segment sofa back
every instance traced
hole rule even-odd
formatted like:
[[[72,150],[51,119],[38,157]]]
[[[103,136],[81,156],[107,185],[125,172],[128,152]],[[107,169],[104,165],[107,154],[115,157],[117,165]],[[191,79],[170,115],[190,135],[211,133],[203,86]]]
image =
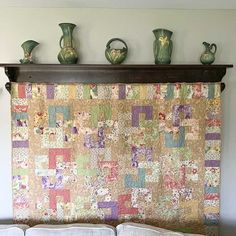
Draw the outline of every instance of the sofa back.
[[[26,236],[69,236],[67,235],[74,236],[116,236],[116,231],[114,227],[106,225],[98,224],[69,224],[67,225],[38,225],[30,228],[26,230]]]
[[[161,228],[156,227],[144,224],[132,223],[124,223],[122,224],[121,224],[116,227],[117,231],[117,236],[195,236],[199,235],[200,236],[199,234],[187,234],[179,232],[176,232],[168,230]]]
[[[50,225],[44,224],[35,226],[30,228],[29,226],[25,225],[0,225],[0,236],[197,236],[197,234],[187,234],[179,232],[175,232],[168,230],[144,224],[130,223],[124,223],[117,226],[116,228],[108,225],[102,224],[72,224]]]
[[[15,224],[11,224],[13,225],[7,224],[9,225],[0,225],[0,236],[24,236],[25,234],[25,230],[30,227],[26,225],[17,224],[19,225]]]

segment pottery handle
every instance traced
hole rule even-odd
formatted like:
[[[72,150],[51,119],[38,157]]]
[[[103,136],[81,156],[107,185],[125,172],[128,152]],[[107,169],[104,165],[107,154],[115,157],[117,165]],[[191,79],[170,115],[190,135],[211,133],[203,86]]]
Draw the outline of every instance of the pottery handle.
[[[214,52],[212,51],[213,54],[215,54],[217,50],[217,48],[216,44],[212,43],[214,44],[211,44],[211,48],[215,47],[214,48]]]
[[[59,43],[61,50],[63,48],[61,44],[62,44],[63,36],[61,36]]]
[[[107,42],[106,47],[108,49],[110,49],[110,44],[114,41],[119,41],[123,43],[127,51],[128,51],[128,46],[127,45],[122,39],[118,38],[113,38],[111,39]]]

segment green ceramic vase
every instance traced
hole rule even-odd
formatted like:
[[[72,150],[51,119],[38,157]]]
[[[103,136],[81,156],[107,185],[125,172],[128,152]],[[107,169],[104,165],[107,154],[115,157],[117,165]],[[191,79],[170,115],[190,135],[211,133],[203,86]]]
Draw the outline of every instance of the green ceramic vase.
[[[74,27],[75,29],[76,25],[71,23],[62,23],[58,25],[61,27],[63,34],[63,35],[60,40],[59,44],[61,48],[61,50],[58,55],[58,59],[61,64],[76,64],[78,60],[78,56],[76,51],[74,47],[73,46],[73,36],[72,38]],[[62,46],[62,42],[63,40],[63,44]]]
[[[173,45],[171,39],[173,32],[170,31],[165,29],[154,29],[153,32],[156,38],[153,44],[153,48],[155,60],[155,64],[170,64],[171,62],[171,57]]]
[[[24,54],[24,58],[22,59],[20,59],[20,63],[23,64],[29,64],[33,63],[32,55],[32,51],[38,44],[39,46],[39,43],[33,40],[28,40],[24,42],[21,46],[23,48]]]
[[[126,58],[128,51],[128,47],[126,43],[121,39],[117,38],[111,38],[107,43],[105,52],[105,56],[108,61],[112,64],[121,64]],[[124,46],[124,47],[119,49],[111,48],[111,43],[115,42],[113,41],[118,41],[125,45]]]
[[[217,48],[216,44],[212,43],[212,44],[205,42],[203,42],[204,47],[205,45],[205,50],[201,55],[200,60],[202,64],[207,65],[211,64],[213,63],[215,59],[215,55]]]

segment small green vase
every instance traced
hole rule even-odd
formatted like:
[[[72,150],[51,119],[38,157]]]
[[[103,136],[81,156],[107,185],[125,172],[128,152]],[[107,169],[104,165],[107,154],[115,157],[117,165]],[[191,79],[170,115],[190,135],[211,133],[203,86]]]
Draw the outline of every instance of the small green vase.
[[[63,34],[59,42],[59,44],[61,48],[61,50],[58,55],[58,59],[61,64],[76,64],[78,60],[77,52],[76,51],[73,46],[73,39],[72,34],[73,36],[73,30],[76,26],[75,24],[69,23],[62,23],[58,25],[61,27]],[[62,40],[63,42],[63,47],[62,44]]]
[[[32,51],[38,44],[39,46],[39,43],[33,40],[28,40],[24,42],[21,46],[23,48],[24,54],[24,58],[22,59],[20,59],[20,63],[23,64],[32,64],[33,62],[32,55]]]
[[[153,32],[156,38],[153,45],[153,48],[155,60],[155,64],[170,64],[171,62],[171,57],[173,45],[171,38],[173,32],[170,31],[165,29],[154,29]]]

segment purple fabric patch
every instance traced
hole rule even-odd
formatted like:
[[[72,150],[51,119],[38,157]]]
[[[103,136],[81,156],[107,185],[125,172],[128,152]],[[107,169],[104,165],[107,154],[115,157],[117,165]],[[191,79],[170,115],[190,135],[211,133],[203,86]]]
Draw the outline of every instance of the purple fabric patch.
[[[146,159],[146,161],[152,161],[153,157],[152,156],[152,148],[143,147],[139,147],[133,146],[132,149],[132,166],[134,167],[138,167],[138,158],[140,155],[144,155]]]
[[[119,84],[119,99],[125,99],[126,95],[126,89],[125,85],[121,84],[120,86]]]
[[[184,119],[191,119],[192,115],[192,107],[189,105],[174,105],[173,108],[173,126],[178,127],[180,126],[180,113],[184,112]]]
[[[208,140],[221,140],[221,134],[219,133],[208,133],[206,134],[205,135],[205,139]]]
[[[29,141],[27,140],[25,141],[13,141],[12,143],[12,147],[15,148],[28,148],[29,146]]]
[[[205,163],[205,167],[219,167],[220,165],[220,161],[218,160],[206,160]]]
[[[85,143],[84,141],[84,146],[90,149],[95,148],[104,148],[105,146],[105,139],[104,128],[102,127],[101,126],[98,130],[98,140],[96,141],[93,140],[91,135],[89,134],[85,134],[84,139]]]
[[[98,208],[110,208],[111,210],[111,214],[109,215],[105,215],[105,220],[109,221],[112,220],[117,220],[118,218],[118,203],[113,201],[107,202],[103,201],[105,202],[98,202]]]
[[[63,174],[61,169],[56,169],[56,177],[55,175],[56,179],[54,183],[51,183],[50,181],[50,177],[48,176],[42,176],[42,188],[45,189],[63,189],[64,185],[63,187]]]
[[[139,114],[141,113],[145,113],[145,120],[152,120],[153,116],[153,107],[151,106],[133,106],[132,109],[132,126],[135,127],[139,127]]]
[[[47,98],[49,99],[53,99],[54,97],[54,85],[47,85]]]

